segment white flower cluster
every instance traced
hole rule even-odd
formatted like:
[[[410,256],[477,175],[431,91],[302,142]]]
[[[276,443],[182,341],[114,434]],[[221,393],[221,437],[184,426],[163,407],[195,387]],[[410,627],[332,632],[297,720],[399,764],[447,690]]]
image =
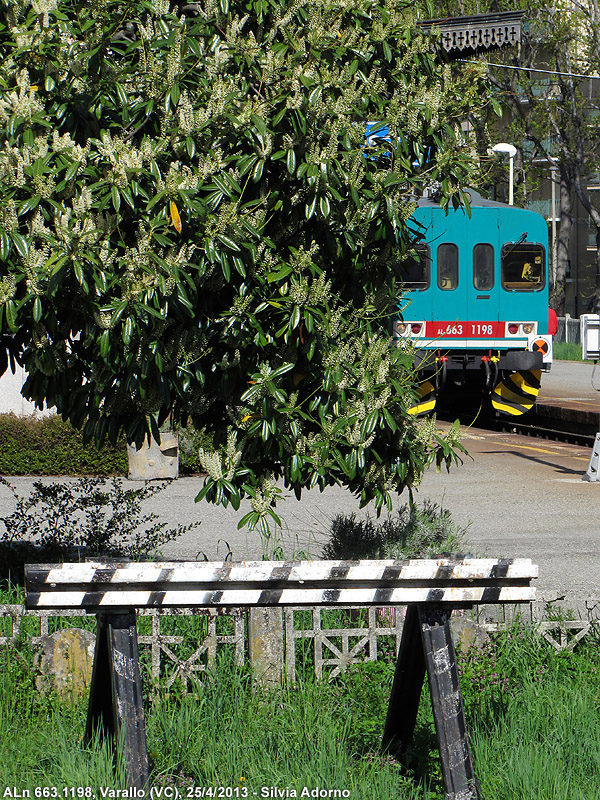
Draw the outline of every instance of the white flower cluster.
[[[151,0],[151,6],[153,13],[157,16],[162,16],[166,15],[170,12],[171,8],[171,4],[170,0]]]
[[[332,340],[336,339],[342,329],[344,320],[343,308],[337,305],[331,312],[324,324],[319,323],[319,329],[324,333],[326,337]]]
[[[361,419],[357,419],[351,428],[347,428],[345,432],[348,443],[355,447],[369,448],[375,439],[375,435],[374,433],[364,439],[359,427],[366,414]]]
[[[201,447],[199,449],[199,459],[200,463],[209,476],[214,481],[218,481],[224,479],[230,482],[235,476],[235,474],[242,457],[242,449],[239,449],[237,443],[237,432],[230,428],[227,437],[227,445],[224,453],[216,450],[211,450]]]
[[[56,212],[54,218],[54,232],[59,242],[61,242],[66,251],[70,251],[77,246],[85,247],[95,244],[100,238],[102,233],[95,221],[91,216],[80,217],[74,216],[72,208],[67,208]]]
[[[276,500],[280,493],[272,477],[262,478],[261,486],[256,491],[255,497],[251,498],[250,502],[252,509],[262,517],[266,516],[271,508],[275,505]]]
[[[169,164],[169,171],[163,181],[159,180],[157,186],[159,190],[164,189],[168,198],[175,199],[181,190],[193,191],[197,191],[199,182],[199,176],[188,166],[176,161]]]
[[[263,239],[258,245],[256,259],[256,265],[255,269],[258,274],[263,274],[273,271],[281,265],[278,258],[271,248],[270,249]]]
[[[79,167],[78,172],[85,167],[91,146],[89,141],[83,146],[75,143],[68,132],[60,136],[57,131],[53,131],[52,136],[52,150],[57,153],[67,153],[74,161],[79,162]],[[38,145],[41,157],[43,143],[40,141]],[[36,138],[36,143],[39,141]],[[47,143],[46,146],[49,150]]]
[[[218,481],[223,479],[222,459],[220,452],[213,450],[207,450],[200,446],[198,453],[200,463],[203,469],[213,481]]]
[[[393,469],[389,469],[385,465],[372,462],[369,466],[363,481],[365,486],[377,486],[383,494],[387,494],[393,490],[397,490],[400,480]]]
[[[93,199],[91,190],[88,185],[82,188],[80,193],[73,198],[72,203],[73,212],[77,218],[83,216],[91,210],[93,203]]]
[[[437,422],[435,416],[425,416],[415,420],[415,424],[414,428],[415,434],[415,440],[425,447],[430,445],[437,429]]]
[[[37,86],[31,86],[28,70],[23,69],[18,73],[16,83],[16,89],[12,91],[5,93],[0,98],[0,122],[7,122],[12,115],[29,120],[36,114],[43,110],[43,105],[37,97]]]
[[[4,148],[0,153],[0,180],[6,184],[18,187],[24,187],[26,180],[24,170],[26,163],[24,156],[26,152],[26,147],[22,151],[17,148],[11,148],[6,141]]]
[[[197,169],[199,179],[204,181],[221,170],[225,165],[223,151],[217,147],[215,149],[200,155],[198,159]]]
[[[0,280],[0,306],[14,297],[16,292],[16,283],[13,275],[7,275]]]
[[[57,0],[31,0],[31,5],[34,12],[41,17],[41,25],[43,29],[47,29],[50,25],[49,12],[57,9],[58,5]]]
[[[298,247],[296,251],[292,253],[290,260],[290,264],[294,270],[302,273],[306,270],[310,269],[314,262],[314,257],[319,249],[317,242],[312,242],[309,249],[302,247]]]
[[[103,330],[109,330],[111,326],[110,325],[112,314],[106,311],[102,311],[94,313],[94,319],[99,328]]]
[[[172,247],[168,251],[164,256],[164,260],[166,263],[166,269],[170,275],[173,271],[174,267],[179,266],[184,266],[190,263],[192,255],[197,248],[195,244],[191,243],[182,246],[178,248]]]
[[[199,119],[199,114],[190,99],[188,92],[185,89],[180,96],[177,108],[177,113],[179,125],[181,132],[185,137],[189,136],[198,130],[201,126]]]
[[[211,53],[212,58],[207,60],[205,64],[206,76],[208,80],[212,82],[216,80],[222,73],[226,72],[226,69],[231,59],[231,52],[228,46],[221,42],[215,45]]]
[[[53,175],[49,174],[50,175],[36,175],[33,179],[33,185],[35,194],[40,195],[41,198],[47,200],[52,198],[56,187],[56,181]]]
[[[7,233],[18,231],[18,219],[15,201],[10,197],[3,206],[0,206],[0,227]]]
[[[139,51],[141,71],[145,79],[144,91],[152,98],[157,99],[171,89],[181,72],[182,63],[181,52],[182,26],[175,29],[175,42],[168,52],[164,62],[157,58],[152,47],[152,43],[163,36],[160,21],[154,22],[150,17],[145,21],[138,21],[137,28],[142,42],[142,46]],[[169,0],[155,0],[161,6],[170,6]]]
[[[33,243],[29,248],[26,255],[22,257],[26,275],[26,285],[29,292],[34,295],[41,295],[42,291],[39,284],[40,277],[45,278],[46,266],[50,253],[50,247],[47,245],[40,250]]]
[[[132,146],[131,142],[119,137],[112,137],[109,132],[103,132],[100,140],[95,140],[97,152],[106,159],[111,166],[107,174],[107,180],[120,188],[124,188],[128,185],[130,176],[136,176],[141,172],[145,165],[151,161],[154,155],[153,143],[146,138],[139,149]]]
[[[32,337],[34,345],[36,349],[43,349],[50,345],[51,341],[46,328],[41,324],[37,324],[34,328]]]
[[[237,445],[237,431],[230,429],[227,436],[227,442],[225,456],[225,463],[227,470],[225,477],[229,481],[233,480],[238,466],[240,464],[243,452]]]
[[[309,0],[295,0],[289,7],[284,15],[281,14],[281,9],[277,6],[274,15],[274,22],[268,38],[269,46],[274,41],[279,31],[283,30],[292,38],[297,25],[292,24],[295,16],[299,9],[303,8],[309,5]]]

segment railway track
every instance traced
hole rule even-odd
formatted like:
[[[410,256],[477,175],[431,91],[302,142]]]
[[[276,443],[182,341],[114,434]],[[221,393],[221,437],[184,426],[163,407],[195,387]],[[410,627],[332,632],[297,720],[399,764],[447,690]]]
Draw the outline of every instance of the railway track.
[[[438,417],[443,420],[452,421],[458,417],[462,425],[470,425],[489,430],[512,432],[541,439],[561,441],[591,448],[600,429],[600,395],[597,407],[589,403],[557,401],[545,399],[539,402],[530,413],[521,417],[506,417],[497,415],[491,410],[484,410],[480,408],[463,408],[461,412],[440,406]]]
[[[596,434],[599,429],[597,428],[592,431],[590,426],[586,425],[577,430],[570,429],[571,426],[560,427],[549,424],[548,419],[543,417],[535,419],[535,415],[531,414],[535,420],[527,423],[509,420],[495,420],[490,423],[490,429],[494,429],[513,432],[537,438],[566,442],[582,446],[592,447],[594,443]]]

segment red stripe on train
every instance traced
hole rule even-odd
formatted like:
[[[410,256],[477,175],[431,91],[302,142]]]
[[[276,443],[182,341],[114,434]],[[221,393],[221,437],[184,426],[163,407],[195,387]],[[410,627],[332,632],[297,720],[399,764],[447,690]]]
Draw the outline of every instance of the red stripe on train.
[[[425,336],[434,338],[439,337],[454,337],[458,338],[473,337],[488,337],[492,338],[505,337],[506,322],[490,321],[470,321],[466,322],[456,321],[427,321]]]

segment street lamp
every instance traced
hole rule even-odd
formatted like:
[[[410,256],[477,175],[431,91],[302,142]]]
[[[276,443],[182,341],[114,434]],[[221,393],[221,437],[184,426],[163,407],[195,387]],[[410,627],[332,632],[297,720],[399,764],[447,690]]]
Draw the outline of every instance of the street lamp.
[[[500,143],[491,148],[493,152],[506,154],[509,158],[509,198],[508,202],[511,207],[514,203],[514,158],[517,152],[517,148],[513,145],[508,143]]]

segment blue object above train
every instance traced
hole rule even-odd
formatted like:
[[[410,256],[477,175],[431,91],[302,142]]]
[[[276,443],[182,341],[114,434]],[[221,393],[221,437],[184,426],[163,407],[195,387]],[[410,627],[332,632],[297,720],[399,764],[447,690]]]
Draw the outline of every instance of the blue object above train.
[[[379,121],[368,121],[365,130],[366,146],[366,150],[379,148],[383,142],[387,142],[391,143],[392,141],[389,131],[389,127],[387,123]],[[430,161],[432,148],[428,146],[422,155],[421,160],[415,159],[412,163],[414,167],[422,166]],[[380,154],[385,157],[390,157],[390,152],[388,151]]]
[[[415,361],[422,378],[422,397],[428,400],[418,405],[417,412],[430,410],[435,403],[435,396],[449,380],[458,383],[479,380],[491,395],[493,407],[498,411],[515,415],[531,409],[538,393],[541,370],[549,370],[552,359],[552,338],[548,333],[548,289],[547,268],[548,228],[544,217],[534,212],[483,199],[478,193],[470,190],[470,216],[464,208],[445,210],[435,200],[421,199],[412,217],[413,228],[417,234],[412,256],[396,265],[405,293],[402,299],[401,315],[394,325],[394,336],[401,343],[415,347]]]

